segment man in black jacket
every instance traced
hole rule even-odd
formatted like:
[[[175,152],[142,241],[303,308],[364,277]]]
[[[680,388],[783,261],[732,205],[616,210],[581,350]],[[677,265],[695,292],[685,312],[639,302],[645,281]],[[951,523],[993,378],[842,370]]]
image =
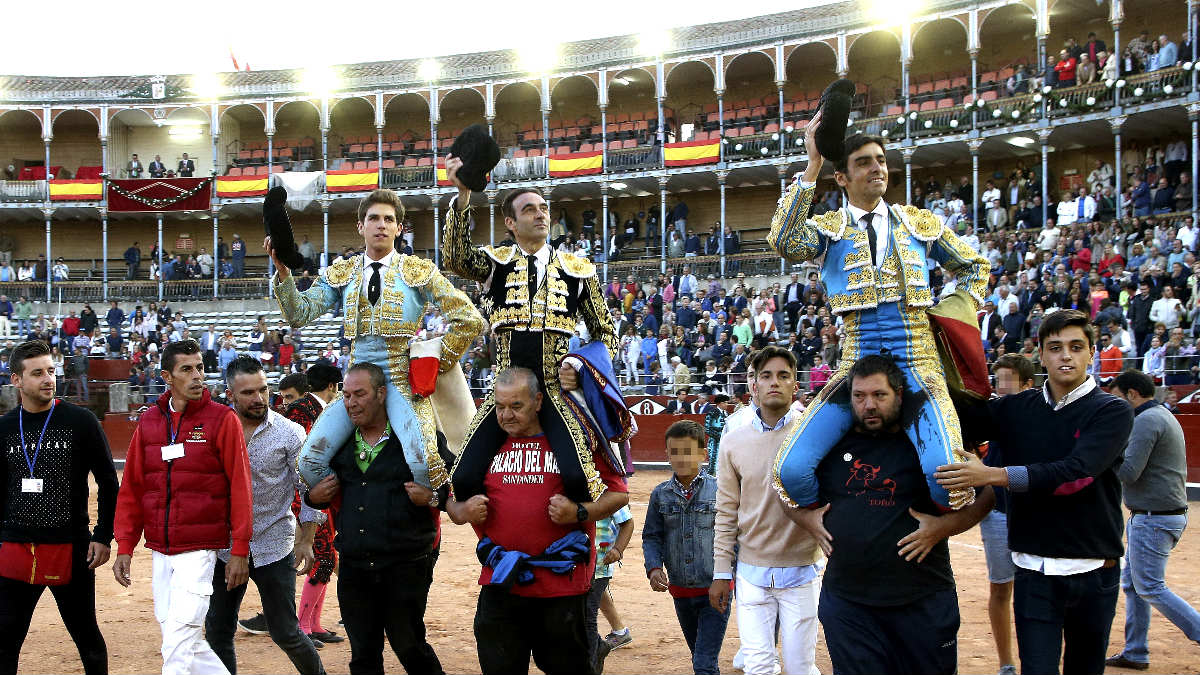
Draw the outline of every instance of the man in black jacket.
[[[1130,299],[1129,316],[1131,326],[1134,336],[1134,342],[1139,356],[1143,355],[1147,349],[1153,328],[1153,324],[1150,319],[1150,313],[1153,303],[1149,284],[1144,281],[1138,284],[1138,292]]]
[[[47,344],[30,340],[14,348],[10,361],[12,383],[21,391],[21,406],[0,418],[0,437],[6,456],[0,463],[0,558],[15,556],[22,548],[27,555],[32,543],[43,557],[51,546],[70,546],[69,582],[49,586],[63,621],[79,651],[85,674],[94,675],[108,673],[107,649],[97,624],[95,609],[95,570],[109,559],[118,483],[107,440],[95,416],[85,409],[54,398],[56,372]],[[0,576],[0,674],[12,675],[18,672],[18,658],[36,606],[47,586]],[[89,533],[89,473],[98,485],[97,520]],[[52,574],[42,559],[42,574]],[[26,662],[26,670],[37,670],[39,666]]]
[[[381,367],[363,361],[348,369],[343,384],[343,402],[356,431],[353,438],[331,459],[330,468],[335,472],[314,486],[306,498],[310,506],[321,509],[335,505],[336,547],[341,556],[338,597],[352,652],[349,668],[353,674],[383,673],[383,641],[385,634],[406,672],[437,675],[443,672],[438,658],[425,638],[424,614],[438,554],[436,520],[449,495],[449,484],[435,492],[415,482],[395,432],[389,426],[386,411],[386,377]],[[439,433],[439,451],[449,467],[454,461]]]
[[[1017,570],[1014,585],[1014,613],[1022,673],[1055,673],[1062,656],[1065,673],[1102,673],[1118,595],[1123,528],[1120,482],[1117,473],[1134,418],[1129,404],[1100,390],[1087,371],[1095,352],[1094,333],[1087,314],[1074,310],[1061,310],[1046,316],[1039,330],[1040,354],[1048,375],[1045,386],[990,401],[963,411],[964,427],[1004,447],[1003,466],[989,467],[971,455],[967,462],[939,467],[935,477],[946,490],[991,485],[1009,489],[1008,541]]]

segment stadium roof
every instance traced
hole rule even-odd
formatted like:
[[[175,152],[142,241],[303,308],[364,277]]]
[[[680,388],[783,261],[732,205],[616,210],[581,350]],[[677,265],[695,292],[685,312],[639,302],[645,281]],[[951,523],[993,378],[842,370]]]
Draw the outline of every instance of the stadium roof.
[[[855,0],[832,1],[818,0],[779,2],[770,1],[753,6],[758,10],[780,6],[811,5],[801,9],[669,29],[670,45],[667,55],[697,52],[776,42],[781,38],[825,34],[870,23],[862,3]],[[0,99],[14,102],[92,100],[128,97],[130,92],[146,86],[148,78],[162,73],[144,72],[140,74],[118,74],[80,77],[24,75],[0,75]],[[647,58],[639,50],[637,34],[575,40],[561,44],[556,71],[569,72],[625,63]],[[516,50],[502,49],[437,56],[441,74],[438,83],[526,77]],[[382,87],[420,86],[418,69],[423,57],[395,60],[359,62],[334,67],[341,80],[340,90],[366,90]],[[302,67],[220,73],[227,97],[303,93],[301,88]],[[175,50],[171,34],[166,34],[138,41],[133,57],[124,59],[120,41],[106,40],[104,53],[113,55],[99,66],[73,52],[78,68],[112,67],[112,73],[132,67],[144,68],[155,60],[144,55],[146,49]],[[277,30],[293,37],[278,40],[276,49],[284,54],[303,54],[313,50],[306,40],[294,37],[299,30],[291,19]],[[354,41],[363,39],[362,20],[371,14],[358,11],[353,12],[358,28],[341,37],[319,38],[339,41],[345,47],[327,52],[344,58]],[[392,36],[387,29],[376,36],[397,46],[387,53],[403,52],[414,30],[397,27]],[[476,43],[457,38],[453,29],[431,31],[443,51]],[[167,92],[185,90],[191,85],[191,74],[165,75]],[[942,10],[978,4],[967,0],[930,0],[924,4],[927,10]],[[589,25],[599,22],[615,33],[630,24],[618,15],[615,21],[602,22],[593,16],[585,20]],[[255,31],[252,24],[241,25],[255,42],[271,42],[271,30]],[[193,49],[205,39],[189,29],[185,49]],[[696,10],[689,4],[689,16],[713,16]],[[29,63],[46,63],[44,50]],[[729,2],[722,2],[724,16],[730,15]],[[10,43],[9,54],[24,53]],[[321,34],[327,36],[337,32],[325,28]],[[9,68],[19,59],[6,59]],[[220,44],[220,34],[212,39]]]

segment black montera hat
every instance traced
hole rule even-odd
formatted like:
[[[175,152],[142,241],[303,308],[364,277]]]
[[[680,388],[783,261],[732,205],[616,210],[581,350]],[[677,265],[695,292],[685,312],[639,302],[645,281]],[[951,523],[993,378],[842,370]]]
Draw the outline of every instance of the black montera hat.
[[[304,265],[304,259],[299,253],[294,237],[285,205],[287,194],[285,188],[278,186],[269,191],[263,203],[263,216],[266,232],[271,238],[271,244],[279,261],[291,269],[298,269]]]
[[[460,181],[472,191],[481,192],[485,189],[488,182],[487,176],[500,160],[500,149],[497,143],[488,133],[486,125],[476,124],[465,129],[455,140],[450,149],[450,154],[462,160],[463,164],[457,174]]]
[[[835,81],[825,89],[821,97],[819,108],[822,112],[822,119],[815,138],[818,151],[825,160],[839,162],[845,154],[844,147],[845,134],[848,124],[850,110],[855,92],[854,82],[843,78]]]

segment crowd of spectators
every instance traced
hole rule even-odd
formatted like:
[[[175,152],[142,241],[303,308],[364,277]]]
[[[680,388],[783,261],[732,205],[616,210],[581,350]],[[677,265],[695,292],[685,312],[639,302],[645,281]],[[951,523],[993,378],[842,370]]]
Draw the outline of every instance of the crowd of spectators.
[[[1048,50],[1044,67],[1032,69],[1023,64],[1016,65],[1004,84],[1003,93],[1010,96],[1036,92],[1046,86],[1058,88],[1112,81],[1135,74],[1153,72],[1192,61],[1192,43],[1187,31],[1182,34],[1178,43],[1174,42],[1165,33],[1153,38],[1148,31],[1144,30],[1123,47],[1119,56],[1115,55],[1107,43],[1094,32],[1089,32],[1085,41],[1081,43],[1073,36],[1067,37],[1058,51]]]
[[[195,170],[195,162],[189,156],[187,152],[183,152],[175,168],[169,168],[162,160],[160,154],[155,154],[154,159],[148,164],[143,164],[136,153],[132,153],[130,159],[126,165],[126,176],[131,179],[152,178],[188,178],[193,177]]]

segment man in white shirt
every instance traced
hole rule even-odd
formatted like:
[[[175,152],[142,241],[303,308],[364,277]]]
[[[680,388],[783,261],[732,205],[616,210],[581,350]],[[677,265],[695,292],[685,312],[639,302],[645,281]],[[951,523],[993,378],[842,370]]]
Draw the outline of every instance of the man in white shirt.
[[[200,267],[202,275],[207,278],[211,277],[213,268],[213,259],[203,246],[200,250],[196,260]]]
[[[1055,218],[1048,218],[1038,236],[1037,246],[1040,251],[1052,251],[1056,249],[1060,234]]]
[[[1068,226],[1074,224],[1078,218],[1076,202],[1073,196],[1070,192],[1064,192],[1061,200],[1057,206],[1056,211],[1058,224],[1062,226]]]
[[[995,185],[993,181],[990,180],[986,182],[986,188],[981,196],[981,203],[985,205],[990,205],[994,202],[999,202],[1002,196],[1001,191]]]
[[[1104,187],[1112,187],[1113,169],[1107,163],[1097,158],[1095,167],[1089,175],[1087,182],[1092,193],[1098,193],[1102,191]]]

